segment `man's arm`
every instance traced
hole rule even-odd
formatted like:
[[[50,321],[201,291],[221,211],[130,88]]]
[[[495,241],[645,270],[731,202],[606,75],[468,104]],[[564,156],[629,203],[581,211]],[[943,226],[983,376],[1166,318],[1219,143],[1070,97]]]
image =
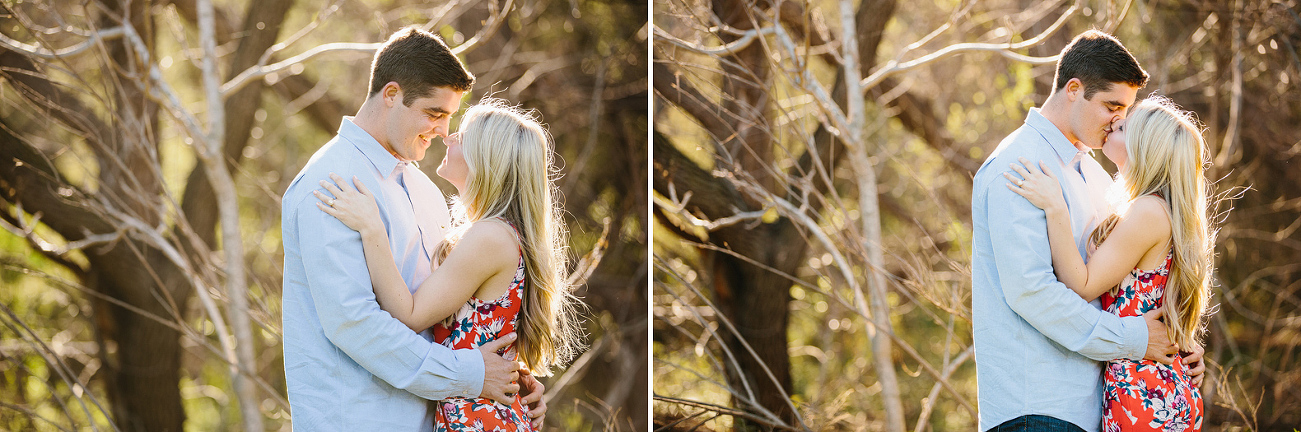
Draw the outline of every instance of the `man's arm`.
[[[296,220],[300,244],[310,292],[325,335],[330,341],[365,369],[389,384],[424,398],[434,400],[457,396],[474,397],[483,391],[485,372],[485,357],[477,350],[453,350],[426,340],[380,309],[372,292],[359,234],[316,207],[316,199],[303,192],[295,198]]]
[[[1105,361],[1125,358],[1137,360],[1143,358],[1147,350],[1148,333],[1144,317],[1118,317],[1100,310],[1086,302],[1056,279],[1053,271],[1045,213],[1003,185],[1005,181],[1002,176],[985,183],[989,225],[995,261],[1004,297],[1010,308],[1048,338],[1069,349],[1094,360]]]

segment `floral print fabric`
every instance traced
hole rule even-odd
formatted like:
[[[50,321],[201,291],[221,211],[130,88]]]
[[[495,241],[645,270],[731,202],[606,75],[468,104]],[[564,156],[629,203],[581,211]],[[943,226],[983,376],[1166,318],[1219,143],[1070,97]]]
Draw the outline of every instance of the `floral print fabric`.
[[[521,306],[525,276],[524,260],[521,253],[519,266],[507,292],[495,300],[486,302],[472,297],[453,316],[451,321],[437,324],[433,327],[435,341],[453,349],[476,348],[501,336],[514,332]],[[435,432],[483,431],[496,432],[533,432],[532,427],[526,415],[521,396],[517,393],[512,404],[508,406],[486,398],[452,398],[435,401]],[[518,354],[514,343],[500,354],[508,360],[516,360]]]
[[[1191,385],[1186,367],[1177,356],[1172,367],[1149,360],[1135,361],[1125,359],[1108,362],[1105,372],[1103,432],[1134,431],[1196,432],[1202,428],[1203,402],[1198,388]],[[1119,316],[1139,316],[1161,305],[1173,255],[1169,254],[1160,268],[1150,271],[1134,270],[1115,288],[1102,295],[1101,300],[1104,309]]]

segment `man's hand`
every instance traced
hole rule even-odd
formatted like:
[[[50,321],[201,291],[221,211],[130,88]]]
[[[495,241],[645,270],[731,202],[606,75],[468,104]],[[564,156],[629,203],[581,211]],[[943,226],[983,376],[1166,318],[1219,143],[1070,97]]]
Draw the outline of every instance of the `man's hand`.
[[[1168,365],[1173,365],[1174,356],[1178,354],[1178,347],[1169,340],[1167,329],[1165,325],[1160,319],[1163,313],[1163,308],[1157,308],[1143,315],[1147,325],[1148,337],[1147,349],[1145,354],[1144,359],[1154,361]]]
[[[1204,348],[1199,344],[1194,343],[1188,354],[1182,356],[1182,362],[1187,368],[1187,374],[1191,381],[1191,384],[1195,387],[1200,387],[1203,381],[1206,368],[1203,360],[1204,352]]]
[[[503,337],[480,346],[479,349],[483,357],[485,368],[484,384],[480,396],[508,405],[512,403],[514,394],[518,392],[520,387],[517,383],[519,366],[517,362],[507,360],[497,354],[498,351],[507,347],[516,340],[516,333],[511,333]]]
[[[534,430],[540,430],[547,409],[546,402],[543,397],[545,390],[544,385],[537,380],[527,368],[521,367],[520,371],[522,387],[521,392],[523,404],[526,406],[528,416],[532,421],[532,426]]]

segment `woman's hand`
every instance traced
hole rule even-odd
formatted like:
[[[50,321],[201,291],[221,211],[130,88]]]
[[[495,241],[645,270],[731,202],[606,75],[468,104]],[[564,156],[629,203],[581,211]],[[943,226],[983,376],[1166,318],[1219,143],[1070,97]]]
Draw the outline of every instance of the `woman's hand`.
[[[520,393],[523,397],[522,401],[525,406],[528,416],[531,421],[534,430],[540,430],[547,410],[546,402],[543,397],[545,392],[545,386],[536,379],[528,368],[521,364],[520,371],[520,376],[521,388]]]
[[[1008,164],[1021,178],[1016,177],[1007,172],[1002,175],[1011,182],[1006,185],[1016,193],[1024,197],[1037,207],[1046,210],[1065,210],[1065,202],[1058,179],[1053,175],[1044,162],[1040,161],[1038,169],[1031,165],[1027,159],[1019,158],[1020,164]]]
[[[1191,383],[1194,387],[1199,387],[1205,377],[1206,366],[1203,360],[1204,352],[1204,348],[1199,344],[1195,342],[1186,355],[1181,351],[1182,362],[1187,368],[1187,375],[1190,379]]]
[[[335,217],[352,229],[363,233],[371,229],[383,229],[380,213],[374,197],[371,193],[357,177],[352,178],[357,189],[352,188],[338,175],[331,172],[330,177],[333,182],[323,180],[319,182],[334,198],[327,195],[318,190],[313,191],[314,195],[322,202],[317,205],[323,211]]]

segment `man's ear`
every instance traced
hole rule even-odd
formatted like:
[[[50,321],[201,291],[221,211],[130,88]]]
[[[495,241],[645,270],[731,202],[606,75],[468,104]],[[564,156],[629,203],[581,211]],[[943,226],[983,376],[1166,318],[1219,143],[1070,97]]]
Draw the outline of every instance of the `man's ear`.
[[[1084,84],[1077,78],[1071,78],[1065,86],[1063,90],[1064,90],[1069,101],[1074,102],[1080,97],[1082,97],[1084,92]]]
[[[403,95],[401,89],[397,82],[390,81],[381,89],[381,96],[387,106],[392,107],[397,103],[403,103]]]

